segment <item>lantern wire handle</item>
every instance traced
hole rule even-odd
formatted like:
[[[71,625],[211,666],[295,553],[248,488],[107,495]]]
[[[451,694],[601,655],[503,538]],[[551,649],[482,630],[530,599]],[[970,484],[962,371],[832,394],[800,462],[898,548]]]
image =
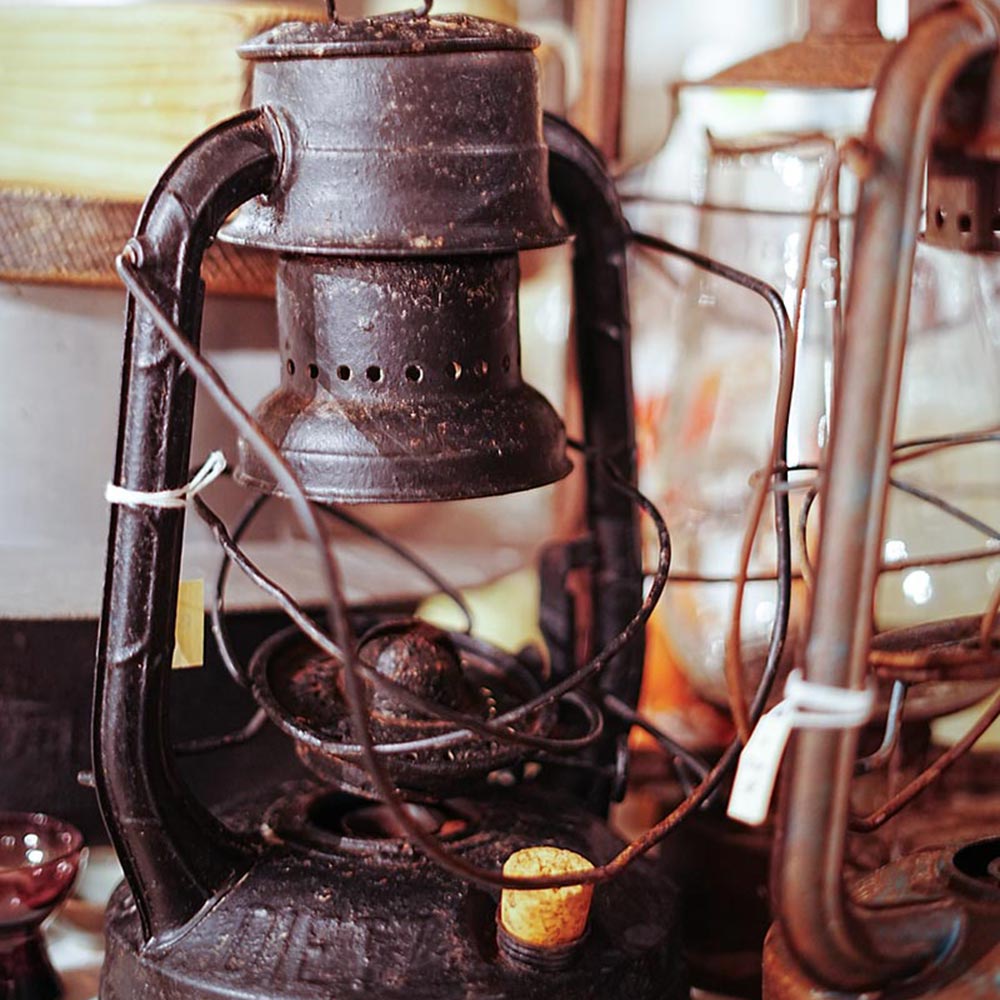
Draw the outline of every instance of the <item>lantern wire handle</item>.
[[[720,759],[685,800],[667,816],[620,851],[612,860],[587,872],[515,879],[478,866],[445,848],[438,839],[414,823],[385,768],[369,725],[367,698],[363,685],[367,668],[358,661],[346,617],[346,607],[331,553],[321,537],[318,542],[330,579],[335,636],[329,637],[305,615],[300,619],[293,601],[286,607],[295,622],[317,644],[342,658],[345,674],[345,693],[351,709],[352,734],[359,740],[363,761],[381,798],[406,833],[407,838],[431,860],[455,876],[489,888],[541,889],[600,882],[613,878],[657,844],[711,797],[736,761],[741,745],[739,739],[733,740]],[[170,347],[187,364],[193,376],[220,406],[227,418],[259,448],[265,458],[288,477],[289,492],[302,510],[302,526],[316,528],[315,513],[293,473],[284,466],[283,459],[196,346],[187,341],[170,316],[160,307],[133,257],[124,252],[116,262],[120,278],[134,297],[149,313]],[[598,461],[617,486],[655,521],[660,539],[660,565],[639,610],[621,632],[593,659],[540,697],[545,701],[562,695],[596,673],[626,646],[647,623],[669,573],[670,547],[668,530],[655,506],[618,473],[605,457],[588,453],[589,459]],[[785,572],[779,573],[779,613],[771,640],[772,648],[783,644],[791,595],[790,562],[783,560]],[[753,721],[760,717],[777,672],[778,655],[769,656],[749,713]],[[533,699],[506,715],[510,723],[537,709]],[[783,520],[784,549],[791,550],[787,519]],[[780,303],[777,293],[767,285],[771,297]],[[199,512],[204,505],[197,497],[194,502]],[[779,337],[785,333],[785,325],[779,322]],[[783,306],[776,306],[776,313],[783,316]],[[399,685],[400,693],[414,694]]]

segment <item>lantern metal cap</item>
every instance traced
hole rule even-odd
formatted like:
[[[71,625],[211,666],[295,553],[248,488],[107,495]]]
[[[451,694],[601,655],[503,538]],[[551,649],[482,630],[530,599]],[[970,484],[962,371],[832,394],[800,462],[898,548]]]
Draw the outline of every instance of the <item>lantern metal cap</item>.
[[[246,60],[316,59],[370,55],[419,55],[435,53],[511,50],[534,50],[539,44],[538,37],[513,26],[467,15],[428,17],[401,15],[364,18],[346,21],[290,22],[279,25],[245,43],[238,52]]]
[[[554,216],[548,188],[548,158],[542,132],[535,36],[496,22],[464,16],[432,18],[399,15],[346,22],[289,23],[274,28],[240,50],[253,64],[253,104],[269,107],[283,134],[282,175],[274,191],[248,204],[219,234],[224,241],[277,252],[356,256],[441,257],[456,253],[493,253],[553,246],[567,237]]]

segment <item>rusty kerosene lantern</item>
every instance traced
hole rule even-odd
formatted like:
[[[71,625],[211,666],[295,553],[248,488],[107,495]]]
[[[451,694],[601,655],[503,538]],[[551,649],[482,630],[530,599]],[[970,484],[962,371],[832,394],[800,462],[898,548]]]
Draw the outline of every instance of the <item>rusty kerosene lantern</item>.
[[[241,54],[254,63],[253,109],[210,130],[176,159],[150,197],[118,268],[129,288],[122,401],[96,694],[95,776],[103,813],[127,877],[109,906],[103,999],[248,997],[680,997],[686,993],[677,958],[673,894],[641,861],[589,895],[600,866],[622,848],[597,815],[608,800],[625,729],[576,698],[587,732],[561,744],[587,748],[598,779],[588,808],[566,778],[504,790],[483,780],[498,768],[517,769],[526,747],[559,750],[559,709],[526,662],[414,622],[387,623],[354,644],[316,509],[326,503],[442,500],[502,494],[550,483],[570,472],[564,428],[547,401],[522,381],[518,335],[518,251],[560,243],[568,235],[553,217],[550,194],[575,241],[575,304],[587,458],[587,538],[549,551],[542,610],[556,683],[576,670],[573,606],[564,578],[578,568],[591,574],[595,692],[634,706],[641,676],[644,603],[637,523],[624,249],[627,231],[601,157],[567,124],[540,116],[533,35],[465,16],[434,18],[425,10],[355,22],[288,23],[248,43]],[[173,767],[166,707],[178,582],[196,378],[243,434],[237,480],[260,492],[289,498],[322,560],[331,595],[330,634],[291,610],[305,636],[278,635],[255,656],[247,678],[263,708],[289,733],[320,782],[289,790],[255,789],[221,821],[191,798]],[[232,211],[246,205],[221,237],[277,253],[281,385],[250,418],[198,353],[202,253]],[[571,930],[540,941],[521,929],[531,892],[497,902],[500,889],[559,889]],[[523,857],[523,849],[551,846],[563,851]]]
[[[986,614],[935,622],[886,633],[873,643],[873,610],[894,464],[922,451],[996,441],[996,428],[894,444],[915,252],[925,211],[927,243],[965,254],[995,255],[1000,247],[1000,151],[997,76],[1000,4],[983,2],[937,4],[916,21],[880,73],[866,137],[849,151],[862,182],[831,437],[820,483],[822,522],[804,655],[805,680],[821,691],[858,695],[874,674],[895,684],[996,681],[999,663],[996,627],[1000,591],[985,596]],[[996,829],[995,784],[960,808],[952,823],[938,821],[939,837],[921,828],[915,845],[863,877],[844,872],[848,832],[870,833],[923,792],[970,748],[1000,712],[1000,696],[995,691],[988,707],[969,732],[868,816],[852,814],[851,786],[858,746],[858,726],[807,727],[795,736],[777,825],[771,896],[776,919],[764,950],[764,996],[772,1000],[866,997],[953,1000],[996,994],[1000,980],[1000,838]],[[941,411],[951,403],[942,386]]]

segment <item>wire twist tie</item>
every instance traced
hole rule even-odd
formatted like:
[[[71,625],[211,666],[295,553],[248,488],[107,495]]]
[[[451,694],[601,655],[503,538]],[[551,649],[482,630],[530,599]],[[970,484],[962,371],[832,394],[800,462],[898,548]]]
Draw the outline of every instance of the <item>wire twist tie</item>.
[[[225,471],[227,464],[224,454],[220,451],[215,451],[210,454],[201,468],[187,484],[176,488],[158,491],[147,492],[129,489],[109,482],[105,489],[105,498],[109,503],[135,507],[148,507],[164,509],[184,509],[190,498],[194,497],[212,483]]]
[[[760,825],[766,820],[782,758],[793,729],[833,730],[858,728],[870,718],[875,704],[875,689],[873,685],[863,690],[845,689],[808,681],[796,670],[789,675],[784,692],[784,699],[759,720],[741,753],[727,810],[728,817],[750,825]]]

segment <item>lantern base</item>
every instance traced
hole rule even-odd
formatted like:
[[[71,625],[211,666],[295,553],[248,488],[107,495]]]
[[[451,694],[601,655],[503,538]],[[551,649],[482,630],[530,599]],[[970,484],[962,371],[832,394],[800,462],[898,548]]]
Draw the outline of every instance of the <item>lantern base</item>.
[[[674,888],[643,860],[595,892],[586,944],[567,969],[532,969],[508,962],[497,949],[496,915],[499,893],[488,893],[446,874],[396,837],[384,807],[310,784],[292,789],[269,812],[260,833],[262,853],[248,874],[215,899],[168,941],[144,946],[137,910],[126,885],[116,891],[107,914],[107,950],[100,995],[103,1000],[225,1000],[266,997],[270,1000],[366,1000],[447,1000],[477,996],[525,1000],[559,998],[617,1000],[683,1000],[689,995],[681,964]],[[412,807],[421,825],[440,823],[438,835],[467,860],[499,870],[506,856],[526,846],[553,842],[603,862],[622,846],[600,821],[569,800],[554,802],[551,793],[494,792],[485,800]],[[254,802],[240,809],[237,827],[267,811]]]
[[[859,993],[830,989],[813,978],[794,958],[778,925],[771,927],[764,949],[764,1000],[857,1000],[878,995],[879,1000],[965,1000],[984,991],[991,994],[1000,978],[1000,865],[1000,838],[991,838],[956,847],[929,849],[915,852],[864,877],[854,886],[853,896],[883,908],[923,900],[946,900],[965,911],[965,932],[960,946],[945,960],[920,973],[917,977],[890,985],[881,990]]]

